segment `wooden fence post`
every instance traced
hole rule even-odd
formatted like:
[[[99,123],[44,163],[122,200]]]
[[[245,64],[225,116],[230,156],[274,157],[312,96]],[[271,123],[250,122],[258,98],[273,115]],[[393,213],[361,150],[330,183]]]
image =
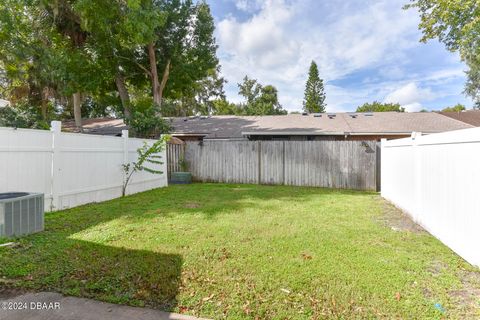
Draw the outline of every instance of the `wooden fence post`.
[[[259,185],[262,184],[261,178],[262,170],[262,159],[261,155],[262,149],[261,141],[260,140],[257,142],[258,146],[258,183]]]
[[[61,121],[51,121],[52,143],[52,152],[51,175],[51,201],[50,210],[53,211],[56,209],[60,209],[60,203],[59,194],[60,192],[58,184],[58,174],[61,169],[60,162],[60,154],[59,141],[61,133]]]
[[[283,185],[287,184],[286,183],[286,141],[283,141],[283,155],[282,159],[283,175]]]
[[[382,146],[382,142],[377,142],[375,146],[376,157],[375,162],[375,176],[376,192],[380,192],[381,190],[381,156]],[[386,139],[382,139],[382,141],[385,140],[386,142]]]

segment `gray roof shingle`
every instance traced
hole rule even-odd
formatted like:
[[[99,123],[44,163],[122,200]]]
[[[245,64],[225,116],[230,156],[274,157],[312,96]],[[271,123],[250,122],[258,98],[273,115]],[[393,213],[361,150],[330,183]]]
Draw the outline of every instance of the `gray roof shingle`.
[[[336,113],[334,117],[329,117],[328,114],[323,114],[319,117],[312,114],[306,116],[295,114],[280,116],[220,116],[185,118],[171,118],[175,134],[203,135],[207,138],[242,138],[245,134],[258,135],[262,134],[281,135],[342,135],[346,133],[355,134],[408,134],[414,131],[426,133],[432,133],[471,128],[471,125],[434,113],[411,113],[382,112],[369,114],[357,113]]]

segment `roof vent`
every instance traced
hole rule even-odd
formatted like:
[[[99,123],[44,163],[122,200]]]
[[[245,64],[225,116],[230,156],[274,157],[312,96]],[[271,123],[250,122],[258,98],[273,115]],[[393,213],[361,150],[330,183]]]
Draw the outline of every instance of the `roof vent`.
[[[314,118],[315,117],[317,118],[322,117],[322,115],[318,113],[314,114]]]
[[[308,113],[307,112],[303,112],[302,115],[303,116],[308,116]]]
[[[201,121],[202,120],[207,119],[207,116],[200,116]]]
[[[356,114],[349,114],[350,117],[354,119],[358,117],[358,115]]]
[[[334,119],[336,116],[336,114],[328,114],[328,118],[330,119]]]
[[[373,113],[365,113],[364,116],[369,117],[373,116]]]

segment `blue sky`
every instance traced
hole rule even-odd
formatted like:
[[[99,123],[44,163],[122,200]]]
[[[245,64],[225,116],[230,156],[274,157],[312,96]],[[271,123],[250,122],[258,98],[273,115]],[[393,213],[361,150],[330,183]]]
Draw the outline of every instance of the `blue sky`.
[[[259,80],[263,84],[271,84],[277,87],[281,104],[289,111],[301,110],[304,88],[310,63],[314,59],[319,66],[321,76],[326,82],[327,112],[353,111],[364,102],[380,101],[400,103],[409,111],[418,111],[423,108],[437,110],[460,102],[471,108],[472,102],[462,94],[465,78],[465,65],[461,63],[458,54],[447,51],[442,44],[432,41],[426,44],[420,43],[421,34],[418,30],[418,13],[413,10],[404,11],[401,7],[409,0],[211,0],[210,4],[216,21],[216,36],[219,47],[218,54],[222,67],[222,74],[228,81],[225,90],[230,101],[239,102],[237,83],[246,75]]]

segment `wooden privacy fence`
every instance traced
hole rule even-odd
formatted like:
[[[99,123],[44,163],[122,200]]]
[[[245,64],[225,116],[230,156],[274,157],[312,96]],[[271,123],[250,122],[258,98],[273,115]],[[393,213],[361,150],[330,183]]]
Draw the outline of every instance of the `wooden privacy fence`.
[[[185,152],[185,158],[196,181],[211,182],[263,184],[282,185],[309,186],[348,189],[371,190],[377,190],[377,160],[376,142],[372,141],[229,141],[214,140],[201,142],[187,142]]]
[[[171,173],[174,172],[182,171],[182,169],[180,163],[183,158],[184,160],[185,154],[185,144],[167,144],[166,155],[167,153],[167,165],[168,179],[172,178],[171,177]]]

